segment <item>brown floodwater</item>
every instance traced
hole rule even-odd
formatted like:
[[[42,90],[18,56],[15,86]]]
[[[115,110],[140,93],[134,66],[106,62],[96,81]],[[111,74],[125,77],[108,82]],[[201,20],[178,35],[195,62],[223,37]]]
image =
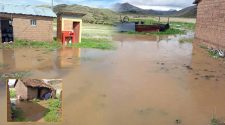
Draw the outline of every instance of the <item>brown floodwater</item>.
[[[116,50],[78,49],[65,48],[49,52],[41,49],[26,49],[0,50],[0,64],[7,64],[4,66],[0,67],[0,73],[6,73],[24,71],[30,71],[30,78],[63,79],[63,122],[57,124],[62,125],[176,125],[176,119],[183,125],[205,125],[209,124],[213,114],[221,120],[225,120],[225,61],[221,59],[217,60],[208,56],[206,50],[200,48],[196,41],[193,43],[178,43],[179,37],[193,37],[193,33],[183,36],[170,36],[162,37],[134,35],[118,34],[113,38],[118,47]],[[6,99],[5,86],[2,82],[0,85],[0,125],[6,125]],[[38,125],[45,123],[36,123]],[[25,123],[30,125],[32,123]]]

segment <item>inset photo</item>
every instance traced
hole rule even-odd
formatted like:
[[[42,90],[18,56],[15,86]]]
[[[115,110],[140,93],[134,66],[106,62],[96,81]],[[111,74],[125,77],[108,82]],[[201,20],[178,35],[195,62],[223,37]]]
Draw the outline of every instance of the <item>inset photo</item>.
[[[7,118],[8,122],[61,122],[62,120],[62,89],[63,83],[62,79],[8,79],[7,82],[8,83],[7,90]]]

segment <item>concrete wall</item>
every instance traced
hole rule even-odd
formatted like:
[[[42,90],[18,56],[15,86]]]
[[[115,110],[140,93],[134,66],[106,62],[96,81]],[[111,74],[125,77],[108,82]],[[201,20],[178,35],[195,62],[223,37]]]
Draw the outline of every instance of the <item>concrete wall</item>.
[[[0,14],[0,17],[4,18],[13,19],[13,26],[14,34],[14,38],[30,40],[39,41],[52,41],[53,39],[53,18],[47,17],[34,16],[18,15],[14,15]],[[37,20],[37,24],[36,26],[32,26],[31,23],[31,19],[33,19]]]
[[[208,46],[221,49],[225,49],[225,0],[202,0],[198,5],[197,19],[196,28],[196,38],[207,44]]]
[[[24,85],[22,81],[18,80],[18,82],[16,84],[15,88],[17,97],[20,96],[22,100],[23,99],[25,100],[28,99],[28,95],[26,94],[28,94],[28,90],[26,86]]]

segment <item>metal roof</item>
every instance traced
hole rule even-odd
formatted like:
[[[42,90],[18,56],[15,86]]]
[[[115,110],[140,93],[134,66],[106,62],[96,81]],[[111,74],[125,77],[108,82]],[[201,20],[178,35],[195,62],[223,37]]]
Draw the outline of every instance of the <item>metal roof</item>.
[[[56,17],[56,14],[49,8],[40,7],[36,7],[28,5],[21,5],[5,4],[1,4],[0,2],[0,13],[16,14],[21,14],[28,15],[39,16],[52,17]]]

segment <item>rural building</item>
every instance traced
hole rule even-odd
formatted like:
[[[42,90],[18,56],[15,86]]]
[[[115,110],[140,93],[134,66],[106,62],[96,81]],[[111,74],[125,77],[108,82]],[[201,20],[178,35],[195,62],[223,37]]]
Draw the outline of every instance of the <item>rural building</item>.
[[[225,49],[225,0],[195,0],[194,4],[196,4],[198,5],[197,10],[197,14],[196,33],[196,38],[200,41],[205,43],[210,47],[212,47],[218,49]]]
[[[82,26],[82,18],[85,14],[80,13],[68,12],[59,12],[57,15],[57,36],[58,40],[62,42],[63,44],[72,43],[80,43],[81,41],[81,36],[82,30],[81,32]]]
[[[43,96],[47,93],[51,93],[53,98],[56,96],[56,90],[52,87],[44,82],[43,80],[31,79],[25,79],[27,80],[23,79],[25,80],[18,80],[15,84],[14,86],[16,91],[17,98],[24,100],[31,100],[36,98],[37,99],[42,99]]]
[[[56,15],[51,9],[47,8],[35,7],[24,5],[1,4],[0,4],[0,41],[5,42],[9,42],[14,40],[15,39],[31,40],[36,41],[52,41],[53,39],[53,20],[56,16]]]

